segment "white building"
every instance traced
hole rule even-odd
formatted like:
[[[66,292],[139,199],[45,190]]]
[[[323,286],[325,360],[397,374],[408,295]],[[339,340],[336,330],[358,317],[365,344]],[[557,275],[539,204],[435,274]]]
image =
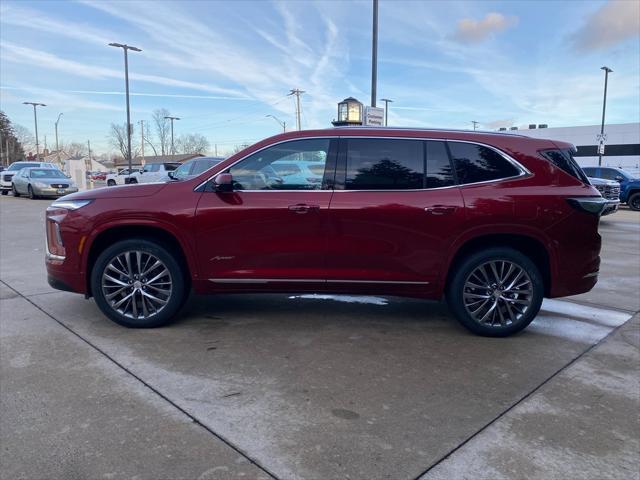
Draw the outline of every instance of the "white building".
[[[628,123],[624,124],[605,124],[604,131],[606,135],[605,152],[602,158],[602,165],[623,168],[627,170],[637,172],[640,168],[640,123]],[[600,132],[601,125],[591,125],[585,126],[523,129],[517,130],[509,130],[509,133],[519,134],[537,138],[543,138],[568,142],[576,146],[578,151],[575,157],[581,166],[594,166],[598,164],[598,136]]]

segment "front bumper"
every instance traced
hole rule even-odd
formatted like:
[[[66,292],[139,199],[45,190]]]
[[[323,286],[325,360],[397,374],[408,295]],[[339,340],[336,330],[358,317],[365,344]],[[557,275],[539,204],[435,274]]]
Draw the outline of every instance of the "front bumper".
[[[618,209],[620,204],[620,200],[612,200],[608,201],[601,215],[602,216],[610,215],[611,214],[615,213]]]
[[[46,188],[37,187],[33,186],[34,195],[45,197],[56,197],[63,196],[69,194],[78,192],[78,187],[71,187],[59,189],[50,187]]]

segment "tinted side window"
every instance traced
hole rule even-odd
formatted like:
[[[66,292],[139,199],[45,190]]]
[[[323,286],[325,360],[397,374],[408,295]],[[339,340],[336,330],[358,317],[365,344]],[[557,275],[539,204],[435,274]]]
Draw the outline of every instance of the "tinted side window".
[[[426,188],[434,188],[454,185],[453,169],[452,169],[448,153],[444,142],[436,141],[426,141],[427,159]]]
[[[561,149],[559,150],[550,150],[541,152],[541,155],[551,161],[556,166],[575,178],[586,184],[589,184],[588,178],[573,157],[573,152],[569,149]]]
[[[463,184],[487,181],[517,176],[520,172],[517,168],[495,151],[487,147],[475,144],[456,142],[448,142],[459,183]]]
[[[596,177],[596,168],[592,167],[587,167],[582,169],[587,176],[592,177]]]
[[[423,146],[422,141],[385,139],[347,139],[346,183],[344,187],[348,190],[375,190],[398,189],[421,189],[424,185],[424,163]]]

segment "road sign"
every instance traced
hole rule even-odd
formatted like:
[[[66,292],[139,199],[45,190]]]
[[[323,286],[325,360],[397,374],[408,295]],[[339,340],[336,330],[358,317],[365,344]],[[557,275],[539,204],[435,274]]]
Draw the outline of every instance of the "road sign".
[[[601,141],[598,146],[598,155],[604,155],[605,153],[605,145],[604,141]]]
[[[374,126],[384,126],[384,108],[366,106],[365,109],[365,125]]]

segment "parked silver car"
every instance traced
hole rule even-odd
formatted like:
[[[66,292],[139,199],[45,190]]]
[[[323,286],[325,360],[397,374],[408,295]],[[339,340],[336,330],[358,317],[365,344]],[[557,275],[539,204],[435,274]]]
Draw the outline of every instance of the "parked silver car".
[[[39,197],[58,197],[79,191],[77,185],[68,177],[64,173],[57,169],[43,168],[24,168],[12,177],[12,190],[14,196],[26,195],[33,199]]]

